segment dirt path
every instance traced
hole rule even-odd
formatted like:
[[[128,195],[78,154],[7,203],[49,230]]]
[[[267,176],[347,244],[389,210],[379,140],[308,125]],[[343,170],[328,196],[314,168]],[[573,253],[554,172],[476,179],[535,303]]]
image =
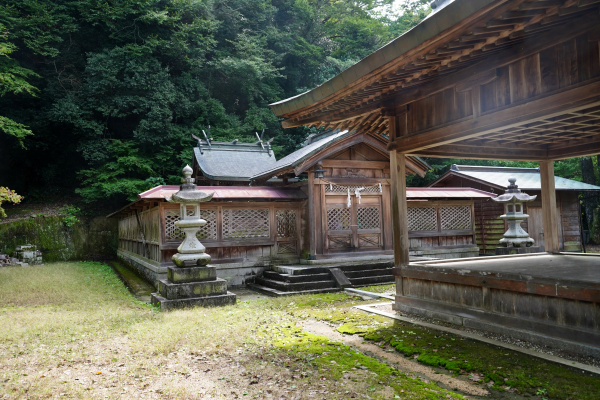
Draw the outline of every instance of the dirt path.
[[[370,354],[390,364],[399,370],[415,375],[423,379],[436,382],[443,387],[449,389],[454,390],[467,395],[480,396],[485,396],[489,395],[489,391],[479,385],[474,384],[464,380],[440,373],[439,370],[425,366],[417,362],[406,358],[399,354],[387,352],[376,345],[364,342],[360,336],[356,335],[347,335],[339,333],[334,327],[327,323],[319,321],[309,320],[301,321],[301,326],[308,332],[328,338],[358,349],[362,352]]]

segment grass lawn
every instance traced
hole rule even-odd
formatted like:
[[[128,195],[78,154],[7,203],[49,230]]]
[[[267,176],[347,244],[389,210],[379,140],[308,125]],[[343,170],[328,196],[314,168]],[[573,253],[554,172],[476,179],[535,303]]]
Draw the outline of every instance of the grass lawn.
[[[44,266],[19,268],[9,267],[0,268],[0,399],[82,398],[147,399],[263,398],[268,399],[390,399],[399,398],[422,399],[475,398],[599,399],[600,377],[479,343],[366,314],[350,307],[365,301],[341,293],[239,302],[234,306],[206,309],[200,308],[163,313],[134,299],[108,266],[100,263],[50,263]],[[372,350],[306,331],[300,322],[325,321],[333,333],[361,334]],[[435,373],[490,392],[486,397],[460,393],[432,377]],[[430,370],[429,375],[396,367],[403,360]],[[390,362],[378,352],[396,357],[399,362]]]

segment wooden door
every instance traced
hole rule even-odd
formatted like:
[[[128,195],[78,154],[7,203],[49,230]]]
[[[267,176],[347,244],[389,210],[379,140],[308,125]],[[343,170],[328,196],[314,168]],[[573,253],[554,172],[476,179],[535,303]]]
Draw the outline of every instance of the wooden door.
[[[333,253],[367,250],[379,250],[383,248],[381,206],[381,196],[362,196],[360,200],[354,195],[350,195],[350,207],[348,207],[348,195],[327,195],[326,200],[326,224],[324,238],[326,252]]]
[[[324,232],[324,240],[325,244],[324,248],[326,252],[343,252],[353,249],[353,235],[352,228],[353,222],[352,207],[347,207],[347,196],[336,195],[334,196],[326,196],[326,219],[325,217],[326,226]]]
[[[382,249],[383,245],[382,234],[382,217],[381,196],[363,196],[358,205],[358,199],[354,198],[353,205],[356,211],[356,223],[355,238],[356,247],[360,250],[377,250]]]

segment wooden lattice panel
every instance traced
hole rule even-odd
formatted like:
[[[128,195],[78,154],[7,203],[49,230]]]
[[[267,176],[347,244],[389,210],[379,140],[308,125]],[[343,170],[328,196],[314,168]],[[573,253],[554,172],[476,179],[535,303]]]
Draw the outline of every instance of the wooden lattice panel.
[[[278,242],[277,246],[277,250],[278,254],[297,254],[297,246],[296,241],[293,241],[289,242]]]
[[[437,213],[435,207],[408,207],[408,231],[437,231]]]
[[[351,194],[353,195],[356,189],[361,188],[365,188],[359,192],[362,194],[367,193],[380,193],[381,191],[379,185],[374,186],[356,185],[344,185],[327,184],[325,187],[325,193],[347,193],[349,188]]]
[[[184,239],[184,233],[175,224],[175,222],[180,220],[179,210],[165,210],[165,236],[167,241],[179,241]],[[201,218],[208,222],[200,228],[196,236],[201,240],[212,239],[217,240],[217,227],[216,214],[215,210],[201,210]],[[193,209],[187,209],[187,215],[190,216],[194,214]]]
[[[329,208],[327,211],[327,222],[328,230],[332,231],[339,230],[346,230],[350,229],[351,219],[351,213],[349,208]]]
[[[296,237],[296,210],[276,210],[277,232],[277,238],[291,238]]]
[[[329,249],[345,249],[350,248],[352,247],[351,242],[352,244],[352,236],[350,235],[328,235],[328,245]]]
[[[212,239],[217,240],[217,225],[216,210],[201,210],[201,218],[205,220],[206,224],[201,227],[196,235],[196,237],[200,240]]]
[[[472,223],[471,206],[445,206],[440,208],[441,230],[468,230],[472,229]]]
[[[175,225],[175,222],[180,220],[179,210],[165,210],[165,237],[167,241],[176,241],[183,240],[184,235],[182,231]]]
[[[358,229],[380,229],[380,207],[358,207],[357,212],[357,217]]]
[[[223,211],[223,238],[253,238],[270,237],[269,209],[227,209]]]
[[[374,234],[362,234],[358,235],[359,246],[360,248],[369,247],[381,247],[381,235],[377,233],[372,233]]]

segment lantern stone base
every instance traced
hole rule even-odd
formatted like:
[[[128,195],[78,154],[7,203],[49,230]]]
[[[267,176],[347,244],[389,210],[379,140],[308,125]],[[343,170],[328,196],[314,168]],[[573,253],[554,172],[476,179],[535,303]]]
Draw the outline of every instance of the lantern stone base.
[[[199,307],[215,307],[219,306],[232,305],[236,303],[236,295],[228,291],[226,294],[192,298],[175,299],[171,300],[165,298],[156,293],[152,293],[151,301],[153,305],[160,306],[161,311],[168,311],[176,309]]]
[[[216,268],[211,266],[201,267],[196,267],[179,268],[175,267],[168,267],[167,279],[158,280],[158,293],[151,294],[151,301],[153,305],[159,305],[162,311],[172,310],[171,309],[201,306],[205,307],[235,304],[236,300],[236,295],[227,291],[227,281],[216,277]]]
[[[512,247],[496,247],[495,252],[496,255],[502,255],[521,254],[525,254],[536,253],[543,252],[539,246],[521,247],[516,247],[510,246]]]

